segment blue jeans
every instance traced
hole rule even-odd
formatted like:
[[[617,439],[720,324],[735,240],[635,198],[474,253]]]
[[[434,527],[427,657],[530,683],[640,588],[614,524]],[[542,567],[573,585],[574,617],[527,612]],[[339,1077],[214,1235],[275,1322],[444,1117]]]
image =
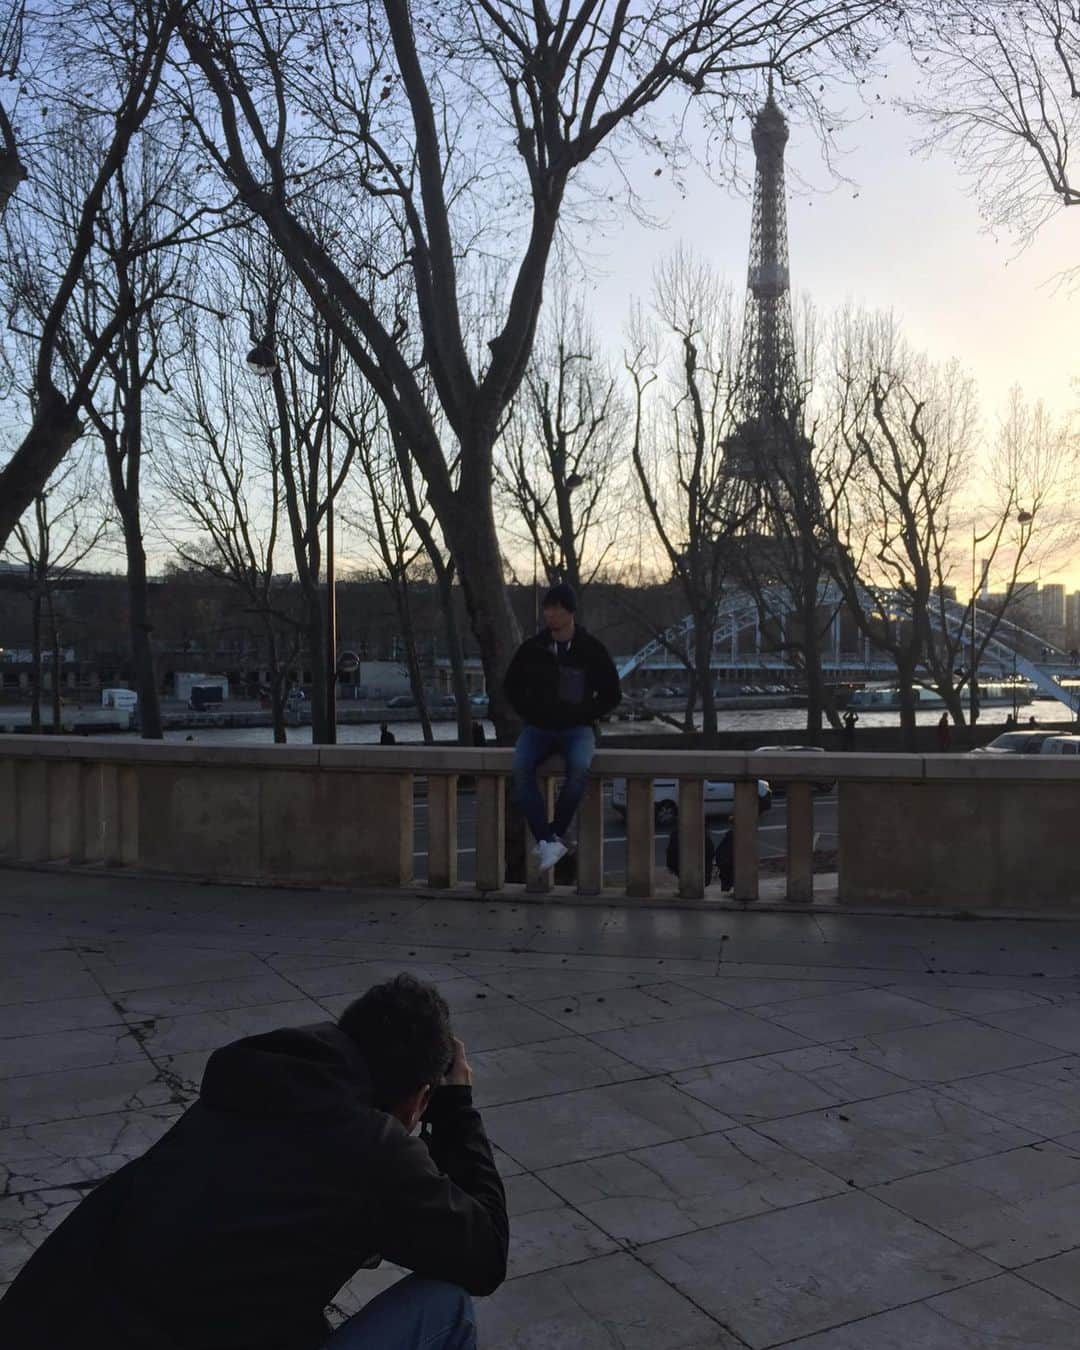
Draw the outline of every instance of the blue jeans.
[[[525,725],[516,742],[512,771],[512,801],[523,813],[537,842],[563,835],[571,823],[584,795],[588,769],[595,751],[595,734],[591,726],[579,726],[563,730],[547,730]],[[566,776],[556,802],[554,820],[548,821],[545,802],[537,781],[537,769],[548,757],[561,753],[566,763]]]
[[[338,1328],[324,1345],[323,1350],[476,1350],[475,1314],[471,1297],[462,1287],[446,1282],[410,1275],[385,1290]]]

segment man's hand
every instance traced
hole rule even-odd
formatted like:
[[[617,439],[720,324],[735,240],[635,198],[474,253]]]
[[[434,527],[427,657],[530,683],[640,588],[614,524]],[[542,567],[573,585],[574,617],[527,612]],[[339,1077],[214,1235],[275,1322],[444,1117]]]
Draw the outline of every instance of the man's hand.
[[[443,1079],[443,1085],[458,1085],[471,1086],[473,1081],[472,1069],[467,1060],[464,1044],[458,1037],[452,1037],[454,1049],[454,1057],[449,1070]]]

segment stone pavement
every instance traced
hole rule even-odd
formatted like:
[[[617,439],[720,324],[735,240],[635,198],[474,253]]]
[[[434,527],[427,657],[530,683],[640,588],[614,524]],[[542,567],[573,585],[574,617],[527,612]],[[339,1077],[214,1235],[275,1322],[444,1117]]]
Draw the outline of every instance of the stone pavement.
[[[209,1050],[243,1034],[333,1016],[370,983],[404,968],[439,983],[476,1070],[477,1094],[507,1182],[512,1221],[510,1280],[479,1308],[484,1350],[623,1347],[627,1350],[766,1350],[1074,1350],[1080,1342],[1080,923],[635,908],[523,904],[236,887],[0,869],[0,1035],[3,1282],[10,1280],[30,1250],[93,1184],[152,1143],[189,1102]],[[357,1276],[335,1302],[344,1314],[397,1276],[387,1268]]]

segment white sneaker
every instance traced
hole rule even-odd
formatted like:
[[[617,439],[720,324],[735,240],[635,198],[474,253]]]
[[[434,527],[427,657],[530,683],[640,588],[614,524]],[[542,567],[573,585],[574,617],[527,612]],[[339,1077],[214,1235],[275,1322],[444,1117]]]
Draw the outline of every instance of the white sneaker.
[[[538,865],[541,873],[552,869],[560,859],[567,855],[568,850],[565,844],[559,839],[541,841],[538,852]]]

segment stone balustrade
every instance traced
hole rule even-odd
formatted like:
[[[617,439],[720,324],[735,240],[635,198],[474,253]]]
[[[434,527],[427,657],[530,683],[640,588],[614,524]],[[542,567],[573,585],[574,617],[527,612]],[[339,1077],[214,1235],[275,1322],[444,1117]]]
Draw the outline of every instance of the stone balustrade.
[[[458,887],[458,781],[467,774],[476,793],[476,890],[515,893],[505,882],[505,803],[512,752],[505,749],[410,746],[225,746],[22,736],[0,740],[0,863],[96,866],[223,880],[284,884],[413,887],[414,791],[418,777],[427,782],[427,887],[445,889]],[[708,780],[735,782],[735,900],[752,901],[759,896],[756,780],[763,777],[787,787],[786,899],[802,903],[814,899],[812,784],[834,779],[838,782],[838,899],[842,903],[988,908],[1063,908],[1080,901],[1080,855],[1074,841],[1080,818],[1080,762],[1062,757],[633,751],[599,750],[579,817],[576,890],[580,896],[606,895],[603,859],[604,779],[627,778],[625,896],[646,899],[657,892],[652,779],[675,777],[679,783],[680,897],[691,902],[704,898],[704,783]],[[553,888],[551,878],[538,876],[529,851],[526,890],[541,894]],[[544,790],[553,797],[558,765],[553,763]]]

